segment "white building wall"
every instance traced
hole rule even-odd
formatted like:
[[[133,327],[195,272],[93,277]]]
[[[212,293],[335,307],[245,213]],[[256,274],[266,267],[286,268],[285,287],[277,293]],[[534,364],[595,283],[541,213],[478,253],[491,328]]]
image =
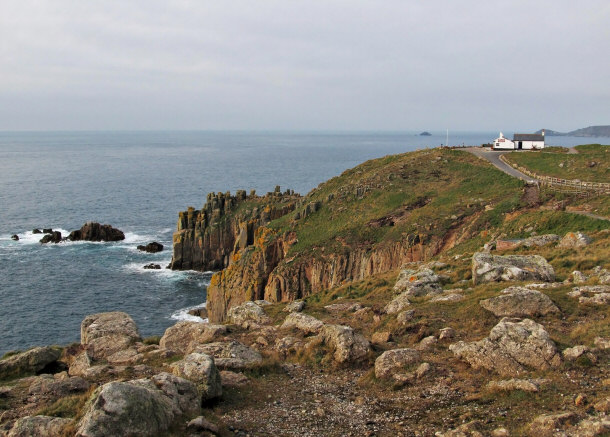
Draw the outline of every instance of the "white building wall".
[[[528,149],[526,150],[536,149],[540,149],[544,148],[544,142],[542,141],[522,141],[522,149]]]

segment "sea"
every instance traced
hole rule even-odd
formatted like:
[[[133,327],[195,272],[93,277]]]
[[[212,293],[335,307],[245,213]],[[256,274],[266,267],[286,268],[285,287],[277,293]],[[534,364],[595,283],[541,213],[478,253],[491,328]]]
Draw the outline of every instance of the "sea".
[[[142,267],[150,262],[166,267],[171,259],[171,240],[179,212],[190,206],[201,209],[208,193],[255,189],[259,193],[272,192],[276,185],[305,194],[322,182],[369,159],[420,149],[437,147],[446,142],[446,131],[434,132],[428,137],[416,132],[215,132],[211,131],[55,132],[0,132],[0,354],[39,345],[72,343],[80,341],[80,322],[89,314],[108,311],[126,311],[135,320],[143,337],[162,335],[166,328],[180,320],[204,321],[189,314],[189,309],[205,306],[206,290],[213,272],[147,270]],[[126,238],[119,242],[69,242],[41,245],[34,228],[52,228],[66,235],[89,221],[109,224],[125,232]],[[479,145],[492,142],[498,132],[449,132],[449,145]],[[551,145],[570,146],[594,142],[610,145],[610,138],[547,137]],[[149,254],[138,251],[135,246],[154,241],[161,243],[166,247],[161,253]],[[11,239],[13,234],[20,236],[18,242]]]

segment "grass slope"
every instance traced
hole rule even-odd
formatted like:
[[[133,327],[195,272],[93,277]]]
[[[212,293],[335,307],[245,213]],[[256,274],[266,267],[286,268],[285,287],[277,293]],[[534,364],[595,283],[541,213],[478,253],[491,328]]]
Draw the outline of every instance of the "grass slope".
[[[576,146],[577,154],[558,153],[557,148],[550,148],[535,152],[513,152],[506,155],[509,160],[538,174],[565,179],[578,179],[582,181],[597,182],[610,182],[610,146],[597,144],[584,145]]]

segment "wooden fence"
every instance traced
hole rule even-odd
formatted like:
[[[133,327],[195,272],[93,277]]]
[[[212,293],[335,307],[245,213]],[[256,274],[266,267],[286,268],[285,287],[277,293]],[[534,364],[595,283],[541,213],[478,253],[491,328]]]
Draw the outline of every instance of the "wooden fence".
[[[570,180],[536,174],[528,169],[511,162],[502,155],[501,154],[500,160],[536,180],[539,184],[561,192],[569,193],[588,196],[593,195],[610,195],[610,183],[589,182],[576,180]]]

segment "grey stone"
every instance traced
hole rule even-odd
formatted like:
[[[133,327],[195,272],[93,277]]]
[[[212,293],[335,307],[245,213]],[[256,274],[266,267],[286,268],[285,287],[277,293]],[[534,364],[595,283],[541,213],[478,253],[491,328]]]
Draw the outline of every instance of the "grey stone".
[[[219,372],[215,365],[214,359],[210,356],[206,354],[194,352],[188,355],[181,360],[170,365],[172,372],[176,375],[194,382],[201,395],[202,402],[215,398],[220,397],[222,393],[221,377]]]
[[[233,340],[233,341],[209,343],[199,346],[194,350],[197,352],[207,354],[212,356],[217,367],[224,370],[243,369],[254,367],[262,364],[262,357],[260,353],[240,342]]]
[[[506,376],[518,376],[529,369],[544,370],[559,366],[561,362],[561,357],[554,343],[542,326],[529,319],[517,319],[503,318],[491,331],[488,338],[470,343],[460,342],[453,344],[448,348],[457,356],[467,361],[475,368],[485,368]]]
[[[136,324],[130,316],[123,312],[107,312],[87,316],[81,323],[81,344],[86,345],[89,355],[94,359],[103,359],[121,350],[126,349],[134,343],[141,340]]]
[[[375,376],[379,379],[386,379],[392,377],[394,374],[403,372],[407,367],[419,361],[420,359],[420,354],[417,350],[409,348],[405,348],[401,349],[395,349],[386,351],[375,360]]]
[[[353,362],[363,358],[367,355],[370,349],[370,344],[362,335],[355,333],[351,327],[340,325],[324,325],[319,334],[321,339],[333,349],[333,357],[336,362],[340,363]]]
[[[182,354],[187,354],[192,352],[199,345],[219,340],[221,338],[227,334],[227,327],[223,325],[217,325],[205,323],[182,321],[168,328],[160,340],[159,344],[161,348],[172,350]]]
[[[505,256],[493,255],[483,252],[478,252],[473,255],[472,264],[472,276],[474,285],[481,283],[499,281],[515,281],[538,280],[549,282],[553,282],[555,278],[553,267],[542,257],[538,255],[507,255]]]
[[[296,329],[303,332],[307,334],[316,333],[320,332],[323,326],[323,322],[309,315],[301,313],[290,313],[286,318],[284,322],[281,326],[282,329]]]
[[[269,324],[271,320],[265,313],[261,306],[255,302],[247,301],[240,305],[230,308],[227,315],[229,323],[232,323],[240,326],[246,328],[256,327],[260,325]]]
[[[7,435],[7,437],[61,437],[65,435],[64,428],[73,421],[70,419],[46,416],[26,416],[17,420]]]
[[[488,299],[479,302],[481,306],[492,313],[497,316],[531,316],[546,315],[552,313],[556,314],[560,312],[559,308],[553,303],[549,297],[539,291],[521,287],[510,287],[502,290],[502,295]]]
[[[104,437],[108,436],[121,437],[142,437],[160,434],[166,431],[184,416],[194,416],[200,412],[200,398],[195,386],[192,382],[164,372],[149,379],[134,380],[126,382],[112,382],[105,384],[94,393],[88,409],[84,416],[80,421],[77,433],[78,437]]]
[[[15,376],[36,373],[42,370],[48,365],[57,361],[62,356],[62,349],[54,346],[48,346],[46,347],[36,347],[26,351],[8,357],[0,361],[0,379],[4,379]]]

